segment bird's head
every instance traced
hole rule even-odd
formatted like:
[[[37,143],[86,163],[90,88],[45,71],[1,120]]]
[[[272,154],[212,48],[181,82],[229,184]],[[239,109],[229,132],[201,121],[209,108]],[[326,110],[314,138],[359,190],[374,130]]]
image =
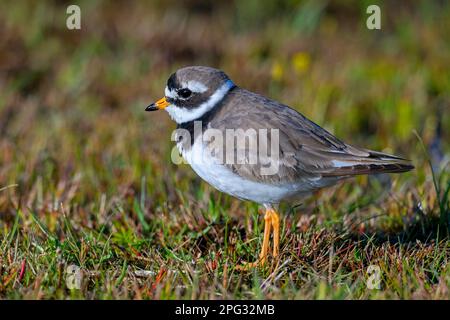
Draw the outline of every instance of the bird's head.
[[[215,107],[235,85],[223,71],[209,67],[197,66],[193,66],[183,68],[178,70],[169,77],[165,90],[165,96],[147,107],[145,111],[154,111],[163,109],[167,111],[173,120],[179,124],[195,120],[200,118],[206,113]]]

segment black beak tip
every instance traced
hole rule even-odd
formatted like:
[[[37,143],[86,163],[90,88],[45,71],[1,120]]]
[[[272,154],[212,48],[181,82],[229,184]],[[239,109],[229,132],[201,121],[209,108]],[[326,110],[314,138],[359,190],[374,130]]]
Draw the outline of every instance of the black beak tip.
[[[151,104],[145,108],[145,111],[154,111],[158,110],[158,109],[155,104],[156,103],[153,103]]]

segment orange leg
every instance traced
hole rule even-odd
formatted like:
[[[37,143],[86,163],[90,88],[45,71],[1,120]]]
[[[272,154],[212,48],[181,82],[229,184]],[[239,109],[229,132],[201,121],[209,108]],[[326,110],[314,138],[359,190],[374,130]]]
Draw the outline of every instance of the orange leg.
[[[270,211],[266,211],[264,218],[265,222],[263,245],[260,253],[259,260],[262,264],[264,264],[266,260],[267,253],[269,249],[269,241],[271,230],[271,224],[272,218],[271,213]]]
[[[259,265],[263,265],[266,261],[269,249],[269,241],[272,227],[273,229],[273,241],[274,239],[273,256],[275,257],[279,254],[279,239],[280,235],[279,228],[280,230],[279,223],[279,217],[277,212],[271,208],[266,209],[264,218],[265,222],[264,234],[263,243],[259,257],[258,261],[250,263],[244,263],[243,266],[239,266],[238,269],[242,270],[246,270],[250,268],[256,267]]]
[[[272,222],[273,232],[273,240],[274,244],[273,249],[273,256],[274,258],[278,256],[279,250],[280,229],[280,221],[278,213],[274,210],[272,210],[271,218]]]

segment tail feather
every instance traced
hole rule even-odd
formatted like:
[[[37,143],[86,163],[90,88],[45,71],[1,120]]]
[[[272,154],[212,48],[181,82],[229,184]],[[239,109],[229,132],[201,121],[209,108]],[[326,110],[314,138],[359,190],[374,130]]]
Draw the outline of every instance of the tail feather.
[[[370,154],[366,157],[356,158],[349,161],[349,165],[347,167],[345,164],[335,168],[330,172],[323,175],[331,177],[336,176],[348,176],[369,174],[388,173],[398,173],[410,171],[410,170],[415,169],[410,160],[405,159],[397,156],[391,155],[385,153],[368,150],[365,150]]]

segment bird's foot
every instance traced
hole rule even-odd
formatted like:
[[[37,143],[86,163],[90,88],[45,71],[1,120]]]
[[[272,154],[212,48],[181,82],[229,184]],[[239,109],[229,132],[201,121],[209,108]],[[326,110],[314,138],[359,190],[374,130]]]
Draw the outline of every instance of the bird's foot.
[[[247,271],[254,268],[261,266],[263,266],[265,263],[265,261],[261,259],[258,260],[253,262],[244,262],[240,265],[236,267],[237,270],[242,271]]]
[[[240,265],[236,266],[236,270],[241,271],[247,271],[251,269],[256,268],[258,266],[258,262],[244,262]]]
[[[264,237],[261,252],[258,260],[254,262],[244,262],[241,266],[237,266],[237,270],[243,271],[258,267],[264,265],[267,259],[269,248],[269,240],[272,229],[273,231],[273,241],[274,239],[273,257],[276,258],[279,253],[279,229],[280,229],[278,213],[271,208],[266,210],[264,219],[265,221]]]

